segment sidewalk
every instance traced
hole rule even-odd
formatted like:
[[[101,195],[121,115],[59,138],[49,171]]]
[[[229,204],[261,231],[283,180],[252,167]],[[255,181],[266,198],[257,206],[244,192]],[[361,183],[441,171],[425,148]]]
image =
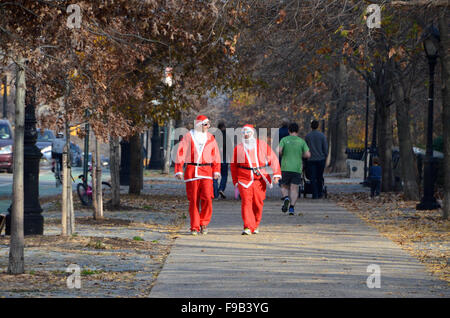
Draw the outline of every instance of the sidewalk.
[[[450,297],[449,285],[426,271],[425,266],[394,243],[384,237],[354,214],[328,200],[299,199],[294,217],[281,212],[280,188],[276,185],[268,191],[259,235],[243,236],[239,201],[234,199],[234,191],[230,182],[225,192],[228,200],[214,200],[214,211],[208,235],[193,237],[189,233],[189,218],[185,219],[180,231],[187,208],[184,183],[171,178],[146,178],[143,192],[135,208],[118,211],[105,211],[105,222],[91,221],[92,210],[76,210],[76,235],[69,238],[59,237],[61,212],[56,204],[51,202],[44,203],[45,235],[41,237],[28,237],[25,252],[26,274],[13,277],[3,274],[0,284],[0,297],[95,297],[208,298],[215,297],[234,298],[367,297]],[[326,178],[329,193],[368,192],[355,180]],[[66,268],[70,264],[78,264],[82,271],[82,289],[68,289]],[[368,288],[366,281],[372,273],[366,271],[372,263],[380,267],[380,288]],[[0,237],[0,268],[5,272],[8,264],[9,237]],[[123,193],[127,193],[127,187],[123,187]]]
[[[299,199],[295,217],[284,214],[280,211],[281,201],[274,199],[266,201],[259,235],[241,236],[242,227],[240,211],[240,201],[230,200],[214,201],[214,211],[208,235],[194,237],[188,234],[189,224],[188,219],[184,230],[176,241],[150,293],[151,298],[168,297],[193,298],[238,297],[247,298],[266,297],[273,298],[330,297],[450,297],[448,285],[427,273],[424,265],[389,240],[383,237],[373,228],[366,225],[355,215],[327,200]],[[368,288],[367,279],[374,272],[366,270],[371,263],[380,267],[380,288]]]

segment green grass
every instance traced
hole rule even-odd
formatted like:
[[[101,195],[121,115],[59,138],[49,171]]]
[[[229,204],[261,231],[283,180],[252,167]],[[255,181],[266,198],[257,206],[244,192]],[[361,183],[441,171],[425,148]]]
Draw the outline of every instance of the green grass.
[[[88,243],[87,246],[88,247],[96,249],[106,249],[106,245],[102,242],[100,241],[96,241],[94,242],[92,241]]]
[[[83,269],[80,273],[81,276],[87,276],[91,275],[100,274],[104,272],[104,270],[95,270],[87,269]]]
[[[135,241],[144,241],[144,239],[142,237],[138,236],[134,236],[133,239]]]

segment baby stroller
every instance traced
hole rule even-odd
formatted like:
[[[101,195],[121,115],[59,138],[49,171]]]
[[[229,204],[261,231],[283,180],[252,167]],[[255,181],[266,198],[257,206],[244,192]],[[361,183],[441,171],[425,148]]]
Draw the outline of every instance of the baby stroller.
[[[303,197],[306,198],[308,193],[309,194],[313,195],[311,180],[310,182],[310,178],[307,167],[307,160],[303,159],[302,181],[299,187],[299,194],[303,193]],[[327,188],[325,184],[324,183],[324,178],[322,178],[322,194],[324,198],[327,198]]]

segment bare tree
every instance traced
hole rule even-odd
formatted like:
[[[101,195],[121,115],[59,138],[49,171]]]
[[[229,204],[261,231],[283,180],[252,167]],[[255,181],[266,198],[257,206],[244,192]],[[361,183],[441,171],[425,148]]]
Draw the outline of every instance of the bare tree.
[[[449,126],[450,120],[450,36],[448,26],[449,17],[448,8],[442,12],[439,18],[439,27],[441,36],[440,53],[440,57],[442,73],[442,88],[443,114],[442,119],[443,127],[444,149],[444,191],[443,218],[448,220],[450,212],[450,124]]]
[[[115,136],[110,136],[110,164],[111,186],[112,190],[111,207],[114,208],[118,208],[120,205],[120,176],[119,172],[120,166],[120,148],[119,137]]]
[[[331,160],[330,164],[332,172],[346,172],[346,152],[348,136],[347,135],[347,124],[348,102],[349,90],[348,86],[349,70],[343,63],[339,63],[335,71],[335,84],[333,85],[332,102],[331,100],[332,110],[330,113],[330,131],[332,140],[331,141]]]
[[[130,137],[130,180],[129,193],[132,194],[140,195],[141,189],[142,188],[141,175],[143,173],[142,164],[142,156],[141,137],[139,133],[137,133]]]
[[[8,274],[20,274],[24,273],[24,186],[24,130],[25,108],[26,80],[25,82],[25,59],[21,57],[17,60],[16,87],[15,114],[14,143],[13,182],[13,199],[11,219],[11,234],[9,258]]]
[[[99,140],[97,136],[95,136],[93,160],[92,165],[92,177],[93,175],[92,186],[93,192],[92,196],[94,211],[93,215],[94,219],[98,220],[103,218],[103,210],[102,187],[102,173],[100,156],[99,151],[100,151],[99,146]]]

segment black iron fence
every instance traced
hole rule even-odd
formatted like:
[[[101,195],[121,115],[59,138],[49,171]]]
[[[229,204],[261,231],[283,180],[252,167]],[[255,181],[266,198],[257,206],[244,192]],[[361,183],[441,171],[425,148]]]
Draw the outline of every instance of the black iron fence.
[[[364,158],[365,148],[346,148],[345,154],[346,152],[347,156],[347,159],[358,160],[363,160]]]

